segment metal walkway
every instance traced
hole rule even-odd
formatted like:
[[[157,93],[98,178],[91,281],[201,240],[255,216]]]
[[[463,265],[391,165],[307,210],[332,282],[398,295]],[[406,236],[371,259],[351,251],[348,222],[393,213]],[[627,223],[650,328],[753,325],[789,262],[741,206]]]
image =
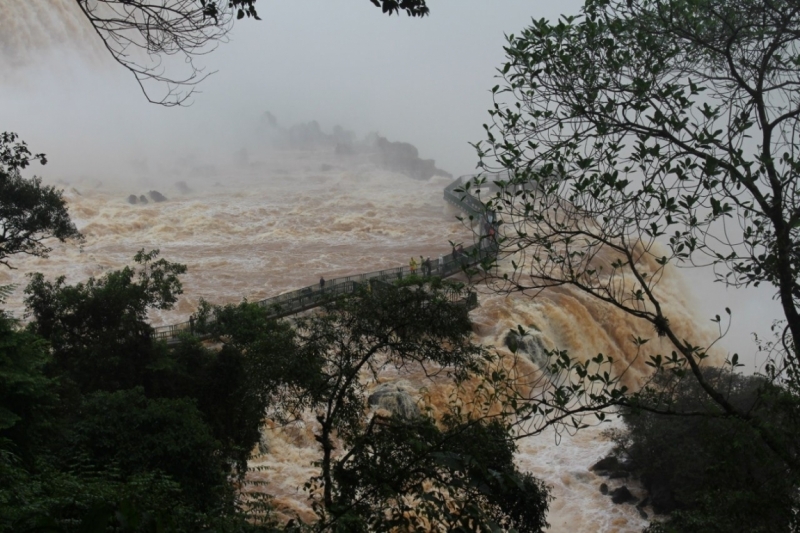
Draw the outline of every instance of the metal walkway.
[[[409,266],[394,268],[326,280],[323,288],[317,284],[255,302],[259,306],[266,308],[275,319],[288,316],[320,306],[331,296],[354,293],[361,285],[374,281],[393,282],[413,274]],[[489,254],[493,254],[494,250],[485,240],[476,244],[463,248],[462,252],[444,256],[440,259],[431,260],[430,275],[444,278],[461,272],[466,268],[476,264]],[[487,214],[481,201],[473,196],[456,190],[474,176],[461,176],[444,189],[444,200],[462,210],[470,217],[482,224]],[[154,328],[154,338],[172,344],[179,342],[179,337],[183,334],[193,334],[191,320],[181,323]],[[477,295],[472,291],[453,291],[447,295],[453,301],[463,302],[469,306],[477,306]],[[415,272],[419,275],[429,275],[420,264]],[[494,219],[492,213],[488,219]]]

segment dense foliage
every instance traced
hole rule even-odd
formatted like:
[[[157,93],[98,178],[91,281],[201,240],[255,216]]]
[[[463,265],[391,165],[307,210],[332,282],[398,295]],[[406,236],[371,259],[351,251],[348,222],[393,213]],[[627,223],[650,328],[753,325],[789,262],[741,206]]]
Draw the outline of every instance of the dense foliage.
[[[794,3],[753,0],[734,2],[671,0],[587,0],[581,14],[551,23],[541,19],[507,42],[508,61],[499,72],[505,85],[494,87],[496,102],[486,142],[477,144],[484,167],[502,171],[485,205],[496,212],[501,226],[498,262],[507,258],[510,270],[495,269],[498,263],[484,265],[498,290],[540,293],[548,288],[565,286],[652,325],[653,333],[670,344],[665,353],[653,352],[647,338],[634,338],[632,348],[658,373],[672,373],[696,381],[723,416],[739,419],[791,468],[793,479],[800,480],[800,459],[783,427],[733,404],[703,374],[711,345],[692,331],[679,331],[659,286],[670,267],[713,266],[719,281],[733,287],[763,284],[773,286],[785,318],[763,371],[770,383],[796,395],[800,360],[800,321],[797,258],[800,212],[797,136],[800,105],[795,88],[800,82],[800,13]],[[580,427],[584,414],[621,404],[631,405],[659,389],[646,386],[638,395],[622,387],[618,375],[625,368],[601,354],[571,354],[556,349],[549,368],[564,378],[544,381],[535,396],[516,400],[528,402],[534,433],[545,425],[566,422]],[[731,325],[731,310],[715,318],[721,337]],[[727,364],[737,369],[740,356],[733,354]]]
[[[667,417],[639,409],[627,409],[623,412],[626,429],[615,434],[617,456],[632,467],[649,493],[650,503],[658,513],[668,514],[667,520],[650,526],[649,532],[681,533],[776,532],[796,530],[798,497],[794,479],[788,474],[789,466],[762,441],[751,426],[737,418],[714,416],[721,414],[718,404],[709,400],[696,381],[678,380],[659,379],[659,387],[669,391],[671,407],[677,414]],[[784,444],[795,448],[800,446],[800,410],[796,399],[758,377],[745,377],[721,369],[705,369],[704,376],[737,408],[784,427],[795,439]]]
[[[524,431],[533,435],[548,426],[579,428],[619,405],[650,414],[628,419],[635,440],[646,427],[648,447],[634,446],[630,453],[645,454],[653,469],[669,470],[662,461],[682,467],[667,474],[684,513],[670,523],[680,530],[782,530],[797,503],[786,495],[800,487],[800,459],[795,418],[800,380],[800,254],[800,158],[797,138],[800,122],[800,10],[796,2],[763,0],[586,0],[580,14],[555,21],[535,20],[519,34],[507,36],[507,61],[500,70],[485,141],[476,144],[485,173],[464,189],[481,188],[486,209],[497,216],[499,255],[482,264],[493,289],[540,295],[563,286],[598,304],[604,304],[650,326],[661,343],[647,343],[651,338],[632,338],[630,352],[653,369],[640,391],[631,391],[621,384],[627,363],[601,354],[553,350],[533,394],[518,394],[512,399],[530,411]],[[755,383],[733,376],[731,382],[748,390],[746,404],[728,389],[729,380],[713,379],[705,370],[716,342],[680,325],[660,286],[673,267],[711,267],[719,282],[731,287],[772,286],[782,314],[775,339],[766,344],[768,359]],[[675,386],[661,386],[676,381],[703,409],[686,413],[674,399]],[[737,315],[727,308],[713,318],[723,337]],[[741,366],[739,354],[730,354],[725,367],[737,372]],[[749,511],[765,519],[759,524],[743,516]]]
[[[137,268],[126,268],[70,287],[61,279],[46,282],[41,275],[33,275],[26,292],[31,321],[24,330],[5,314],[0,327],[0,377],[2,396],[0,435],[3,456],[1,531],[22,531],[45,520],[58,530],[71,531],[86,526],[95,514],[102,523],[123,525],[124,517],[152,525],[169,524],[170,531],[195,531],[204,527],[245,527],[232,479],[245,473],[247,457],[258,439],[265,402],[259,403],[258,384],[250,368],[255,356],[245,356],[245,344],[238,337],[221,351],[209,350],[190,338],[175,350],[153,340],[146,310],[171,307],[182,288],[178,277],[186,267],[158,259],[156,251],[136,254]]]
[[[38,161],[45,165],[46,159],[43,154],[31,154],[25,143],[17,140],[17,134],[5,132],[0,134],[0,264],[10,268],[9,258],[18,254],[46,257],[51,250],[45,241],[51,238],[55,238],[63,242],[68,239],[78,239],[82,237],[70,219],[62,193],[51,186],[43,186],[39,178],[23,179],[20,174],[20,170],[25,168],[33,161]]]

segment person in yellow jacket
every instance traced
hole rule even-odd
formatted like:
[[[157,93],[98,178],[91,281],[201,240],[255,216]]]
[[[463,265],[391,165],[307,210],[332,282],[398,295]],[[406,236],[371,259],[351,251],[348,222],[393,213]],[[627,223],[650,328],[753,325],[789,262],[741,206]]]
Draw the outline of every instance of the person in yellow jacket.
[[[412,257],[409,263],[410,271],[412,275],[415,274],[417,265],[417,263],[413,257]]]

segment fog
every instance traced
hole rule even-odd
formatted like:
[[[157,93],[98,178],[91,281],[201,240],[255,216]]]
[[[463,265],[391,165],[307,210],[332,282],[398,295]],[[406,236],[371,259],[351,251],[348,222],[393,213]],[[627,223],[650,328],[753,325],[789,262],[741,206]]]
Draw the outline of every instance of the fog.
[[[269,110],[283,128],[316,120],[327,133],[338,124],[361,138],[374,131],[390,140],[413,143],[423,159],[435,159],[438,167],[455,175],[473,172],[477,161],[469,142],[480,141],[492,102],[489,90],[496,83],[494,70],[503,63],[504,33],[518,32],[533,18],[554,18],[577,13],[581,2],[431,0],[431,15],[421,20],[400,16],[386,17],[367,0],[263,0],[257,4],[262,21],[244,20],[234,26],[230,41],[199,61],[213,75],[204,81],[188,107],[165,108],[147,103],[133,77],[108,57],[68,0],[0,0],[0,66],[4,75],[0,87],[0,131],[17,131],[35,152],[46,152],[51,163],[37,171],[49,181],[155,184],[197,179],[196,168],[232,168],[242,147],[254,159],[264,150],[262,115]],[[694,272],[689,279],[695,302],[702,316],[722,315],[726,305],[734,310],[733,331],[723,346],[746,354],[753,352],[750,331],[766,332],[779,311],[768,290],[732,291],[711,282],[710,273]]]
[[[500,4],[481,1],[433,2],[431,16],[421,19],[384,15],[367,1],[267,1],[258,4],[261,21],[243,20],[234,26],[230,41],[199,61],[212,75],[200,85],[188,108],[166,109],[146,103],[133,77],[106,57],[90,33],[69,15],[64,28],[42,19],[30,8],[20,10],[31,20],[16,21],[15,32],[26,32],[26,39],[4,36],[5,79],[0,115],[4,129],[16,131],[34,148],[51,156],[47,174],[106,176],[121,173],[135,174],[130,162],[176,160],[177,156],[223,160],[253,137],[260,114],[270,110],[284,126],[315,120],[327,131],[337,124],[362,136],[374,131],[394,141],[407,141],[420,148],[420,156],[435,159],[440,167],[456,175],[473,171],[477,159],[468,143],[481,140],[496,69],[503,61],[504,32],[517,32],[533,17],[556,18],[561,10],[578,11],[578,1],[555,4],[549,2],[507,1]],[[4,22],[9,20],[17,2],[3,0]],[[59,5],[58,1],[35,0],[29,3]]]

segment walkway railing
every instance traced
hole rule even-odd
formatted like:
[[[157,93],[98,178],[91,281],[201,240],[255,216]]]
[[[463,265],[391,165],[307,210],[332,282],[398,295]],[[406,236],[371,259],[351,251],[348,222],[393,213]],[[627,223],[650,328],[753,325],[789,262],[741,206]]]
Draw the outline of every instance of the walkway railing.
[[[277,318],[288,316],[320,306],[329,297],[353,293],[362,285],[374,280],[392,283],[413,274],[443,277],[452,276],[478,263],[489,254],[494,254],[494,249],[487,240],[481,239],[478,243],[430,261],[430,273],[423,265],[419,265],[414,273],[409,266],[405,266],[325,280],[324,288],[317,284],[282,294],[256,302],[259,306],[268,309],[270,316]],[[465,176],[457,179],[444,189],[444,199],[469,215],[482,224],[486,223],[486,213],[480,200],[469,194],[462,192],[456,192],[471,176]],[[191,334],[193,325],[191,321],[154,328],[154,338],[170,343],[177,342],[180,334]],[[477,294],[467,289],[466,291],[453,291],[447,296],[453,301],[460,301],[471,307],[477,306]],[[490,221],[493,214],[489,214]]]

